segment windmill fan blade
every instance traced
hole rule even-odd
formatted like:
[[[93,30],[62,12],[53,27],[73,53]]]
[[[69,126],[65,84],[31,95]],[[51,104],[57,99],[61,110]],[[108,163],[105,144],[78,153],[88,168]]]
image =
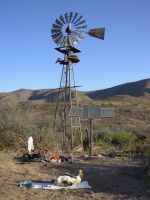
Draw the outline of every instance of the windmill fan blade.
[[[65,23],[65,21],[62,15],[59,17],[59,18],[64,25]]]
[[[87,25],[84,26],[76,27],[76,29],[83,29],[87,28]]]
[[[53,34],[58,33],[62,33],[61,30],[62,29],[51,29],[51,33]]]
[[[79,41],[77,37],[73,34],[72,33],[71,37],[73,41],[73,44],[75,44],[79,43]]]
[[[76,24],[75,25],[77,26],[82,24],[86,22],[85,20],[84,20],[80,22]]]
[[[73,45],[74,43],[74,39],[72,35],[70,35],[70,38]]]
[[[65,15],[64,14],[66,21],[67,24],[68,22],[68,14],[66,12]]]
[[[67,44],[67,37],[65,36],[63,36],[61,45],[62,47],[67,46],[68,42]]]
[[[72,36],[68,36],[68,47],[69,45],[73,46],[73,41],[71,37]]]
[[[62,28],[63,24],[63,23],[57,19],[56,19],[55,23],[61,26]]]
[[[53,38],[55,42],[57,44],[59,44],[62,38],[62,35],[58,36],[60,37],[54,38]],[[51,36],[53,37],[53,35]]]
[[[63,46],[67,46],[68,45],[67,40],[67,36],[64,36],[63,41]]]
[[[79,13],[75,13],[75,14],[71,22],[74,23],[74,20],[77,18],[78,14]]]
[[[80,39],[78,40],[81,40],[85,38],[80,34],[82,33],[79,33],[75,32],[74,35]]]
[[[61,29],[61,28],[62,27],[57,24],[53,24],[52,28]]]
[[[63,36],[61,32],[57,33],[56,33],[51,36],[54,38],[56,38],[60,36],[61,34]]]
[[[65,38],[64,43],[65,41],[64,46],[68,46],[67,36],[65,36]]]
[[[73,16],[73,12],[70,12],[69,20],[69,24],[71,21]]]
[[[77,38],[76,39],[79,43],[82,39],[75,33],[71,34],[75,37],[73,38]]]
[[[76,23],[80,21],[83,17],[84,16],[80,16],[74,23],[76,26]]]
[[[63,46],[64,40],[64,36],[62,36],[58,42],[58,46],[59,44],[62,48]]]
[[[61,37],[63,38],[61,38],[59,43],[61,47],[63,46],[64,42],[64,36]]]
[[[105,40],[104,39],[105,32],[105,28],[98,28],[94,29],[90,29],[87,33],[91,36],[94,37],[101,39]]]

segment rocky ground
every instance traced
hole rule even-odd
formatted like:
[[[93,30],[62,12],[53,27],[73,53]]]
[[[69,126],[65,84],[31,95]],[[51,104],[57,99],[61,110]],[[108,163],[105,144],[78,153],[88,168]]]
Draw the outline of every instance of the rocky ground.
[[[88,159],[84,160],[83,159],[76,163],[23,163],[18,160],[20,159],[9,159],[9,161],[0,164],[0,200],[45,200],[47,199],[56,200],[60,199],[67,200],[77,199],[80,200],[90,199],[95,200],[109,200],[113,199],[120,200],[124,199],[141,200],[146,200],[150,199],[150,184],[148,179],[146,175],[147,165],[146,160],[139,158],[118,158],[98,157],[91,160]],[[60,175],[66,172],[77,174],[79,169],[83,169],[84,176],[83,180],[87,180],[92,187],[92,189],[85,189],[71,190],[67,189],[63,190],[48,190],[28,188],[21,188],[17,187],[20,181],[26,179],[31,179],[37,181],[48,181],[52,179],[56,179]]]

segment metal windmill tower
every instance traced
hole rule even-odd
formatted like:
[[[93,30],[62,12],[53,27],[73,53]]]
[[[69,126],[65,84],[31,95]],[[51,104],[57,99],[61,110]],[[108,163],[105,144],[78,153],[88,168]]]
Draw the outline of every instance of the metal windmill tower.
[[[62,134],[62,146],[70,142],[73,148],[73,132],[74,128],[79,128],[79,131],[81,131],[81,127],[80,118],[82,114],[82,109],[78,107],[78,101],[76,87],[74,74],[74,65],[80,61],[79,57],[75,54],[82,52],[74,46],[82,40],[85,33],[91,36],[95,37],[99,39],[104,39],[104,35],[105,29],[103,28],[89,29],[87,32],[86,29],[87,27],[86,22],[83,18],[83,16],[81,16],[77,13],[69,12],[59,16],[52,25],[51,34],[54,41],[59,47],[55,48],[58,51],[63,54],[63,58],[57,58],[56,64],[57,62],[62,66],[62,70],[60,84],[58,91],[58,95],[56,107],[54,123],[55,128],[57,124],[57,127]],[[60,120],[57,120],[58,115]]]

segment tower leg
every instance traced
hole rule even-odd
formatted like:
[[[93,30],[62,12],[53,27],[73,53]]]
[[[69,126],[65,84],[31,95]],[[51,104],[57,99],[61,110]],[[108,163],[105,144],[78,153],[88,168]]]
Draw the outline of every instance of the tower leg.
[[[90,119],[90,157],[92,157],[93,151],[93,119]]]

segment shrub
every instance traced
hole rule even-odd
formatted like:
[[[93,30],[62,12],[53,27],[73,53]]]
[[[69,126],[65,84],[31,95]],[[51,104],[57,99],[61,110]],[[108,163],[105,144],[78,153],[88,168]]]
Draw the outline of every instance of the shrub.
[[[127,153],[131,154],[130,153],[134,152],[135,146],[136,136],[133,134],[129,132],[122,131],[120,132],[113,132],[109,133],[109,135],[103,139],[98,139],[98,141],[96,143],[103,148],[107,149],[106,148],[107,145],[107,148],[112,149],[112,147],[114,151],[114,147],[116,152],[122,152],[122,154]]]
[[[97,145],[102,147],[108,144],[107,143],[105,140],[100,139],[99,138],[96,142]]]
[[[113,132],[109,134],[108,139],[111,144],[116,146],[116,145],[121,147],[125,147],[123,146],[133,144],[136,138],[136,136],[129,132],[125,132],[126,131],[122,132]]]

